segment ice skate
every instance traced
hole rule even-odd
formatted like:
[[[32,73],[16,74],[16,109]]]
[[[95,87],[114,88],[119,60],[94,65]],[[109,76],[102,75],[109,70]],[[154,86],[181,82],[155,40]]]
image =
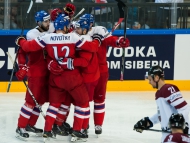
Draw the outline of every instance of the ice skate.
[[[29,137],[29,135],[26,131],[25,128],[21,128],[17,127],[16,132],[16,138],[26,141]]]
[[[32,132],[36,134],[36,136],[42,137],[43,133],[43,129],[35,128],[37,127],[33,126],[27,125],[26,128],[27,133],[28,132]]]
[[[89,133],[88,129],[82,129],[81,133],[88,135],[88,131]]]
[[[55,124],[53,126],[53,132],[58,135],[63,136],[68,136],[69,134],[63,126],[59,126]]]
[[[79,131],[73,131],[71,135],[71,142],[78,141],[86,142],[88,137],[88,135],[84,134]]]
[[[52,131],[44,131],[43,135],[44,141],[44,143],[50,140],[50,138],[55,139],[56,138],[56,134],[55,136],[53,132],[52,134]]]
[[[95,133],[97,136],[98,138],[99,136],[102,132],[102,127],[98,125],[96,125],[95,128]]]
[[[72,128],[68,123],[64,122],[61,127],[63,129],[69,134],[73,133],[72,132]]]

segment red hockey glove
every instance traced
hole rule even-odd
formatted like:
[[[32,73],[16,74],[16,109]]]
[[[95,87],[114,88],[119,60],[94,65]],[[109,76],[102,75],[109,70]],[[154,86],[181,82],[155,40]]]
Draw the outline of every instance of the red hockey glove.
[[[20,46],[19,42],[20,42],[21,39],[25,39],[26,38],[22,36],[18,36],[20,37],[17,37],[15,41],[16,45]]]
[[[51,20],[51,21],[55,21],[55,19],[56,19],[58,15],[62,13],[61,9],[57,8],[55,9],[53,9],[50,14]]]
[[[64,71],[60,65],[59,65],[57,61],[51,60],[48,64],[48,68],[51,73],[55,75],[59,75]]]
[[[67,3],[65,7],[63,8],[63,12],[69,16],[71,18],[74,14],[76,9],[74,5],[70,3]]]
[[[130,44],[130,42],[127,37],[125,40],[124,37],[119,37],[117,41],[118,46],[125,48],[127,48]]]
[[[73,63],[73,59],[71,58],[65,58],[63,59],[59,61],[58,61],[62,68],[65,69],[73,70],[74,68]]]
[[[19,65],[19,70],[17,71],[15,75],[16,75],[17,79],[20,81],[24,79],[28,71],[28,67],[25,65],[21,65],[20,67]]]

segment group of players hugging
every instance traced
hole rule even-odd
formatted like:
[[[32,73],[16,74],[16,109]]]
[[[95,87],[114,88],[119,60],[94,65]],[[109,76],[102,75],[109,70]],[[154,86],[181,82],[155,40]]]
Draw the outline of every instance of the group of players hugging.
[[[38,26],[26,33],[26,38],[19,36],[15,42],[20,47],[18,53],[18,63],[19,69],[16,73],[17,80],[23,80],[27,75],[28,86],[40,106],[36,105],[29,91],[26,92],[25,102],[21,108],[20,114],[18,120],[18,125],[15,136],[26,141],[29,136],[28,132],[36,133],[36,135],[43,136],[44,140],[57,137],[56,135],[66,136],[71,135],[71,141],[87,141],[89,124],[90,112],[89,102],[94,101],[93,119],[94,117],[95,134],[99,135],[102,133],[102,129],[105,113],[105,105],[106,87],[109,76],[106,55],[108,46],[119,48],[127,48],[130,44],[129,39],[122,37],[112,36],[105,27],[99,26],[93,26],[95,21],[93,15],[89,14],[84,14],[76,21],[72,20],[75,12],[75,6],[69,2],[62,10],[57,8],[52,10],[50,14],[42,10],[37,12],[35,16],[35,21]],[[190,107],[184,99],[180,91],[177,86],[170,84],[165,84],[164,79],[164,71],[159,65],[153,65],[147,73],[146,76],[153,88],[157,89],[155,96],[157,107],[157,113],[150,117],[146,117],[138,121],[134,126],[134,130],[141,133],[145,130],[147,130],[160,122],[162,129],[162,143],[190,143],[190,139],[188,135],[189,131],[189,115]],[[46,102],[50,102],[46,113],[45,120],[44,130],[34,127],[37,121],[41,110],[41,106]],[[70,109],[72,103],[74,107],[74,115],[72,127],[66,122]]]
[[[46,113],[45,120],[44,130],[34,127],[37,121],[40,113],[39,107],[37,107],[30,94],[28,91],[26,91],[25,102],[21,108],[20,114],[18,120],[18,126],[16,130],[16,137],[26,140],[29,136],[28,132],[36,133],[36,135],[42,136],[46,140],[51,138],[55,138],[56,135],[66,136],[71,135],[71,141],[75,141],[79,140],[86,141],[88,137],[88,133],[90,112],[89,102],[93,101],[94,105],[93,118],[94,116],[95,134],[100,135],[102,132],[102,125],[104,120],[105,110],[105,103],[106,85],[109,77],[106,57],[107,47],[110,46],[118,48],[124,48],[128,47],[130,43],[128,39],[123,37],[112,36],[105,27],[99,26],[93,27],[94,21],[93,15],[89,14],[83,14],[76,22],[72,19],[75,12],[75,6],[69,2],[62,10],[57,8],[52,10],[50,14],[42,10],[37,12],[35,16],[36,27],[27,32],[26,38],[19,36],[15,42],[19,46],[18,61],[19,70],[15,73],[18,80],[23,80],[27,75],[28,85],[38,104],[41,106],[46,102],[50,102]],[[70,126],[66,121],[69,113],[71,104],[74,104],[74,116],[72,128]]]

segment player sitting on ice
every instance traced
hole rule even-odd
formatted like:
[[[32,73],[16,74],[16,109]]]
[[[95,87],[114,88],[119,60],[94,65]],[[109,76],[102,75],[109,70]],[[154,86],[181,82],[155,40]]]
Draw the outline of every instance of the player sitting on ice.
[[[102,39],[100,38],[103,36],[97,34],[93,36],[93,41],[89,42],[75,33],[68,33],[68,28],[69,22],[67,16],[63,14],[55,20],[54,25],[56,29],[56,33],[46,34],[44,36],[38,37],[31,41],[26,41],[23,36],[16,39],[16,44],[20,46],[24,51],[29,52],[36,51],[41,49],[46,48],[48,55],[52,60],[57,61],[60,67],[64,69],[59,75],[56,75],[51,72],[49,79],[49,100],[50,104],[47,110],[45,127],[44,128],[44,133],[43,137],[45,138],[54,137],[51,131],[59,108],[62,102],[66,97],[65,92],[69,92],[73,99],[75,104],[75,110],[73,127],[72,138],[71,140],[74,141],[80,138],[85,140],[88,136],[81,133],[82,125],[85,115],[86,110],[89,109],[89,104],[88,93],[84,84],[80,73],[78,68],[74,68],[73,64],[73,60],[70,58],[75,58],[75,53],[76,49],[79,50],[85,50],[91,52],[97,51],[98,47],[101,43]],[[51,63],[47,66],[51,67]]]
[[[184,119],[183,115],[178,113],[176,114],[173,113],[170,118],[169,121],[168,127],[170,128],[172,133],[165,137],[167,138],[164,139],[164,143],[190,143],[190,137],[187,135],[188,131],[184,131],[185,129],[188,130],[187,123],[185,123],[185,119]]]
[[[108,68],[106,55],[108,46],[111,46],[115,48],[127,48],[130,44],[130,43],[127,37],[126,40],[123,36],[119,37],[111,35],[105,27],[101,26],[97,26],[93,27],[93,26],[95,22],[93,15],[89,14],[84,14],[81,18],[80,16],[81,21],[83,19],[90,20],[90,28],[87,34],[87,35],[92,36],[95,34],[103,35],[102,36],[103,39],[97,53],[98,59],[99,68],[100,72],[100,77],[96,86],[95,85],[94,93],[92,97],[90,97],[90,101],[94,101],[94,120],[95,130],[95,134],[100,135],[102,132],[102,127],[104,119],[105,111],[105,102],[106,90],[107,82],[109,77],[109,73]]]
[[[176,85],[168,84],[165,83],[164,78],[164,71],[160,66],[156,65],[157,66],[152,66],[146,74],[145,77],[149,80],[149,84],[151,84],[153,88],[156,88],[157,90],[156,95],[155,93],[155,98],[157,106],[157,113],[150,117],[145,117],[139,121],[134,125],[134,130],[141,133],[145,130],[150,128],[154,126],[155,124],[160,123],[161,125],[161,129],[164,131],[168,131],[168,122],[170,117],[172,113],[179,113],[183,115],[185,119],[185,120],[189,125],[189,114],[190,108],[188,104],[184,99],[180,91]],[[168,134],[163,132],[161,142],[163,142],[165,138]]]

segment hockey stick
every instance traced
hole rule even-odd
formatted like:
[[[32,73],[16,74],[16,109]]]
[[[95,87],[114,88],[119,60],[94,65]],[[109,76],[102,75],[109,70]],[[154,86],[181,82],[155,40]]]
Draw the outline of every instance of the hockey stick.
[[[16,60],[18,56],[18,52],[20,47],[17,47],[16,55],[14,60],[13,65],[12,71],[9,83],[7,88],[7,92],[9,92],[12,80],[14,71],[15,70]],[[20,36],[23,36],[25,22],[30,11],[33,5],[33,0],[31,0],[29,7],[27,11],[25,19],[24,19],[22,27]]]
[[[81,11],[80,10],[78,14],[74,16],[73,20],[75,20],[81,13],[82,15],[82,12],[86,9],[82,8]]]
[[[118,4],[119,11],[121,14],[119,15],[124,15],[124,21],[125,19],[124,24],[124,42],[126,39],[126,22],[127,18],[125,17],[127,17],[126,10],[126,5],[120,0],[115,0],[118,2],[117,6]],[[122,58],[121,69],[121,73],[120,80],[123,81],[124,71],[125,57],[125,50],[126,49],[122,48]],[[124,11],[123,9],[124,7]]]
[[[166,131],[165,131],[154,129],[148,129],[145,131],[150,131],[159,132],[166,133],[170,133],[172,132]],[[190,134],[186,134],[189,136],[190,136]]]

